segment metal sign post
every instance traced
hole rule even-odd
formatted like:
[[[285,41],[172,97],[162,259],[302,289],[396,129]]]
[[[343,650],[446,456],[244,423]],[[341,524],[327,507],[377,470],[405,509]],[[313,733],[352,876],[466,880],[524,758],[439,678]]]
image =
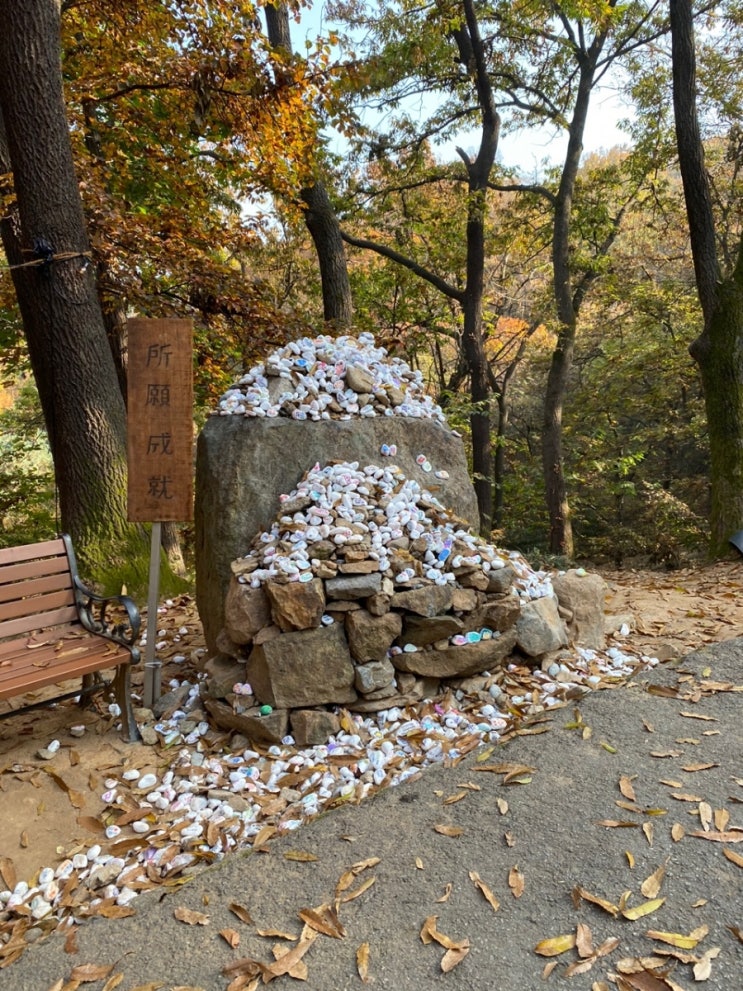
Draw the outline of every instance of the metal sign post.
[[[161,688],[161,661],[156,658],[157,612],[159,585],[161,530],[163,521],[184,521],[193,519],[193,444],[192,321],[176,319],[130,319],[128,323],[128,519],[133,522],[152,522],[145,659],[144,706],[151,707],[159,696]]]

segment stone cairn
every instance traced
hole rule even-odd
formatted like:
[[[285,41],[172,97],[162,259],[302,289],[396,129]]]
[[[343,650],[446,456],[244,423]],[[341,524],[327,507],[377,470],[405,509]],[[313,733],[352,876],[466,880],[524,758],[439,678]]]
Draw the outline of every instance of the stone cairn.
[[[225,702],[206,702],[216,721],[265,742],[279,742],[290,734],[300,746],[321,741],[339,729],[337,714],[310,707],[341,706],[365,714],[434,697],[445,683],[498,668],[516,650],[536,661],[567,644],[566,630],[548,577],[533,571],[519,554],[499,551],[467,530],[433,495],[395,467],[339,463],[311,468],[295,491],[282,497],[280,514],[269,529],[256,536],[247,555],[234,561],[225,607],[226,627],[220,644],[232,656]]]
[[[205,703],[215,723],[267,745],[290,741],[302,747],[323,742],[339,730],[338,706],[366,715],[433,697],[445,686],[460,686],[464,680],[499,668],[514,653],[536,665],[568,644],[567,620],[579,620],[587,599],[594,603],[585,642],[601,639],[602,590],[585,578],[577,595],[571,581],[564,582],[566,602],[561,613],[549,577],[534,571],[518,553],[500,551],[476,536],[436,496],[450,490],[449,473],[424,451],[411,455],[407,435],[397,443],[382,443],[369,452],[369,463],[348,459],[313,466],[290,493],[278,495],[279,511],[269,526],[256,534],[247,553],[232,561],[223,601],[224,626],[215,638],[218,653],[206,663],[210,696]],[[422,374],[376,346],[371,334],[294,340],[250,371],[222,397],[216,415],[317,421],[342,420],[431,423],[446,427],[443,411],[424,394]]]

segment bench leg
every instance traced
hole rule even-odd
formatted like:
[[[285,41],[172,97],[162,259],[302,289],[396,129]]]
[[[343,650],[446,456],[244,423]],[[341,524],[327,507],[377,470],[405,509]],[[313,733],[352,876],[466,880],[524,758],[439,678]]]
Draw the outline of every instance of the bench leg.
[[[126,742],[138,742],[141,738],[134,718],[131,700],[130,683],[130,666],[128,662],[117,666],[114,682],[114,689],[117,702],[121,710],[122,726],[122,736]]]

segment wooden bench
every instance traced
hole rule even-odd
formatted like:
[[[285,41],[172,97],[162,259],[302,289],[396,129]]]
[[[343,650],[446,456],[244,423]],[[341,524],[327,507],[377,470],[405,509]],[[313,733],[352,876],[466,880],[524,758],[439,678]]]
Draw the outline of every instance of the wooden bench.
[[[82,677],[84,693],[99,689],[92,676],[103,670],[116,668],[113,686],[122,717],[124,738],[132,743],[139,738],[133,716],[130,691],[130,666],[141,658],[137,643],[141,621],[137,605],[127,596],[101,597],[81,583],[70,537],[64,534],[58,539],[0,550],[0,699],[12,698],[43,687]],[[81,693],[71,692],[51,700],[70,697]]]

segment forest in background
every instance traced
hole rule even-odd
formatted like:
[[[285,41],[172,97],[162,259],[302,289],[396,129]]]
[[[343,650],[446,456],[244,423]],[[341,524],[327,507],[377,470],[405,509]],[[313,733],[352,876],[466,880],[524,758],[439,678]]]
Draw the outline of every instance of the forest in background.
[[[61,525],[88,546],[104,527],[121,543],[121,505],[99,490],[101,476],[116,490],[118,428],[113,427],[110,460],[99,461],[99,437],[83,479],[59,486],[79,450],[63,441],[73,429],[75,391],[59,384],[93,352],[106,367],[83,369],[82,390],[95,380],[117,425],[126,368],[125,320],[129,315],[194,317],[197,426],[221,394],[245,369],[294,336],[371,330],[379,343],[422,370],[431,392],[468,443],[484,533],[537,559],[676,564],[714,549],[739,508],[720,518],[710,498],[709,392],[692,349],[712,320],[699,304],[699,255],[693,255],[674,117],[671,48],[667,4],[580,0],[571,3],[335,2],[326,7],[335,29],[306,40],[300,6],[177,0],[173,3],[44,0],[45,20],[0,3],[2,69],[20,66],[32,32],[61,66],[62,106],[89,250],[60,226],[50,248],[79,252],[68,291],[46,290],[59,265],[21,266],[30,259],[44,263],[45,197],[55,199],[35,174],[61,139],[30,96],[23,106],[0,84],[3,240],[14,277],[0,275],[0,340],[4,372],[0,481],[0,545],[46,537]],[[739,10],[723,2],[695,6],[695,88],[714,238],[715,276],[721,285],[740,268],[742,143]],[[628,146],[582,156],[586,113],[600,86],[614,88],[627,107]],[[499,166],[498,146],[545,125],[563,137],[563,158],[529,171]],[[85,292],[94,297],[85,331],[79,309],[64,315],[60,301]],[[29,175],[24,172],[22,124],[37,139]],[[54,453],[57,487],[48,442],[50,421],[61,436]],[[719,374],[719,388],[735,407],[735,383]]]

